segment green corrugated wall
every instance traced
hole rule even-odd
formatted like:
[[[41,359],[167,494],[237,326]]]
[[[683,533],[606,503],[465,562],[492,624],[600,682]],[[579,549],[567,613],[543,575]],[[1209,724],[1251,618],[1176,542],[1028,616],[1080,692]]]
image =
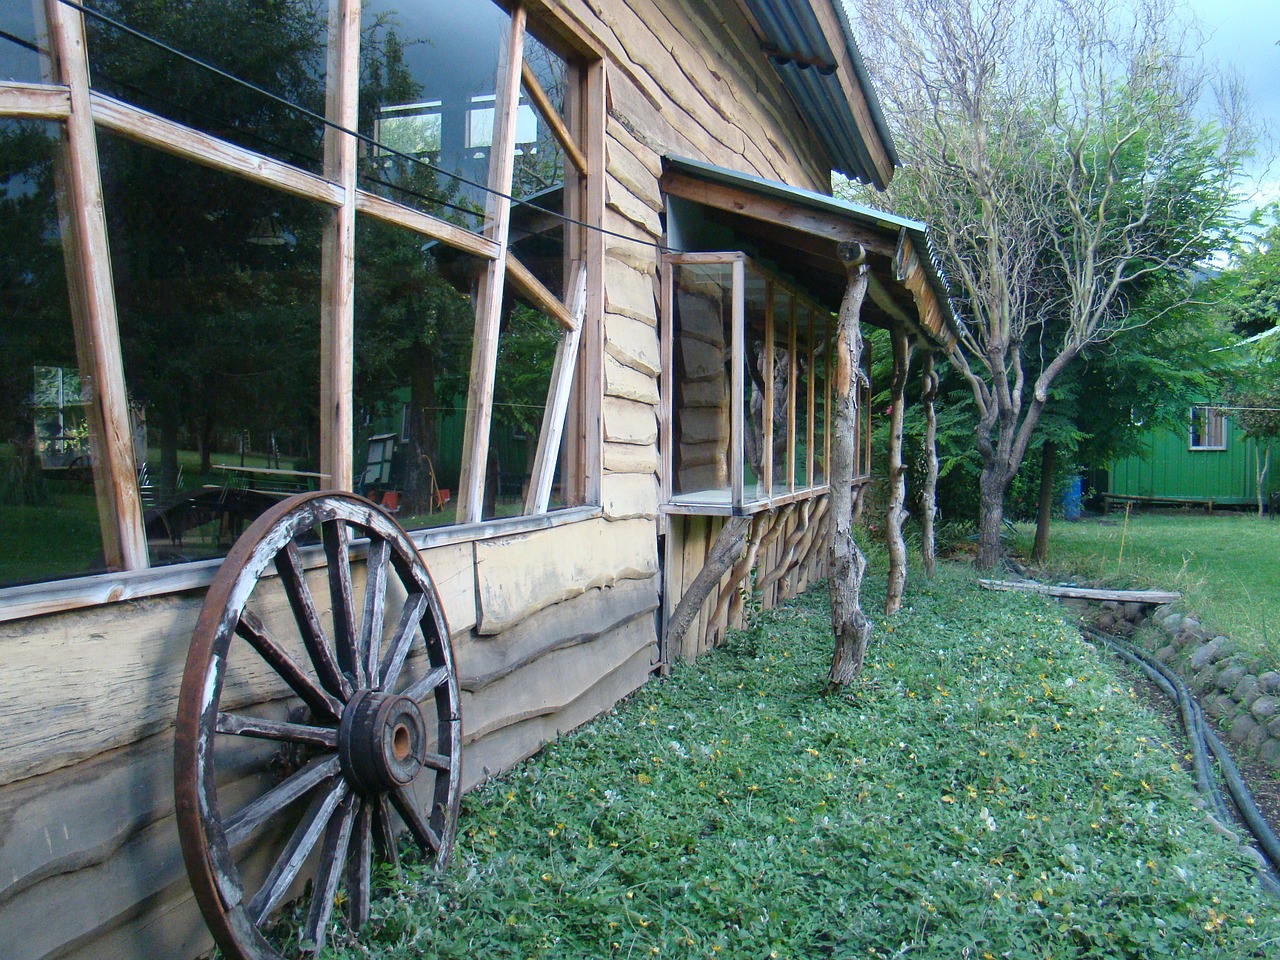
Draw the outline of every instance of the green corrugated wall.
[[[1109,469],[1109,493],[1126,496],[1185,498],[1227,504],[1253,504],[1256,500],[1255,465],[1255,442],[1239,433],[1229,416],[1225,422],[1226,450],[1190,450],[1188,431],[1159,430],[1149,437],[1150,452],[1144,455],[1125,458],[1112,464]],[[1273,445],[1272,467],[1263,486],[1267,495],[1280,488],[1280,451]]]

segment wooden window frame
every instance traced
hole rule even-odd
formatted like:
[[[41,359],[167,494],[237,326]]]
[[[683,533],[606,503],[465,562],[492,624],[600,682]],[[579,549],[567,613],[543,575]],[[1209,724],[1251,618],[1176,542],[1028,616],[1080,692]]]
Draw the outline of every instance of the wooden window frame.
[[[323,245],[320,332],[321,471],[333,488],[352,490],[354,478],[353,418],[355,222],[358,214],[395,225],[487,261],[478,296],[457,526],[414,533],[419,544],[483,539],[599,515],[603,444],[599,415],[603,392],[603,218],[605,183],[605,66],[602,52],[553,6],[537,0],[498,4],[511,18],[495,110],[494,145],[486,223],[478,234],[357,187],[357,138],[326,127],[322,175],[312,174],[91,90],[84,13],[57,0],[44,0],[52,68],[45,84],[0,82],[0,118],[55,120],[63,129],[58,193],[74,329],[81,369],[96,385],[89,415],[95,444],[93,460],[103,546],[108,566],[126,574],[147,571],[149,563],[133,447],[96,143],[98,127],[150,147],[331,208]],[[530,490],[521,517],[481,522],[500,311],[506,283],[554,321],[565,331],[556,354]],[[516,125],[522,86],[564,152],[566,223],[566,302],[555,295],[507,249]],[[346,131],[357,128],[360,24],[358,0],[332,0],[329,13],[326,114]],[[63,609],[146,594],[145,579],[124,590],[103,588],[120,574],[105,574],[0,589],[0,606],[24,611],[22,596],[31,591],[54,599],[36,600],[38,610]],[[523,44],[530,13],[557,53],[568,60],[573,81],[562,117],[523,60]],[[206,583],[220,560],[175,565],[153,574],[159,593]],[[547,514],[556,462],[575,491],[573,509]]]
[[[1188,441],[1188,450],[1192,452],[1216,452],[1226,451],[1228,444],[1227,417],[1221,409],[1209,404],[1196,404],[1191,407]],[[1204,423],[1204,434],[1210,442],[1197,442],[1197,424]],[[1212,442],[1215,432],[1218,436],[1218,443]]]
[[[778,278],[739,251],[664,254],[660,265],[662,315],[660,321],[662,395],[660,432],[661,454],[661,508],[664,514],[711,516],[747,515],[823,495],[829,491],[825,468],[823,483],[813,483],[814,438],[816,411],[812,367],[803,396],[797,389],[797,357],[798,317],[808,311],[809,355],[812,362],[815,325],[819,316],[829,317],[834,332],[834,317],[800,290]],[[674,422],[674,270],[679,265],[732,265],[731,373],[730,396],[730,494],[725,502],[685,499],[673,492]],[[747,498],[744,487],[745,412],[745,277],[748,269],[764,278],[764,391],[762,429],[764,450],[758,496]],[[774,290],[779,284],[791,292],[787,337],[789,360],[787,422],[779,424],[773,415],[776,324]],[[806,412],[807,456],[806,483],[797,484],[795,474],[797,431],[796,408],[802,402]],[[773,475],[772,436],[776,429],[786,429],[786,469],[783,477]],[[829,464],[831,402],[829,365],[826,398],[822,412],[825,423],[824,464]],[[867,444],[865,464],[869,464],[870,426],[862,427],[870,412],[865,407],[858,424]],[[833,337],[826,337],[829,362]]]

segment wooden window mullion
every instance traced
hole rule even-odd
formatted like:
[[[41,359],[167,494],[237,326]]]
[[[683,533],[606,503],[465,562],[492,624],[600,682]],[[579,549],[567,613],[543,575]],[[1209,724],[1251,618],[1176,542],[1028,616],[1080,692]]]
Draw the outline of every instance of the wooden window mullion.
[[[343,187],[343,200],[326,225],[322,250],[320,410],[321,472],[327,475],[323,485],[333,489],[353,490],[353,452],[354,278],[357,154],[357,143],[354,137],[329,126],[324,138],[324,172],[327,179]],[[326,117],[346,130],[354,130],[358,124],[359,46],[360,13],[358,0],[337,0],[330,8],[326,105]]]
[[[138,490],[131,426],[123,365],[95,133],[89,98],[89,67],[82,13],[54,0],[45,6],[52,50],[60,80],[70,88],[70,112],[66,119],[60,161],[58,199],[76,344],[82,370],[92,386],[92,401],[86,406],[90,424],[94,480],[106,566],[125,570],[144,569],[149,565],[146,536]]]
[[[485,265],[476,300],[476,314],[457,508],[459,522],[479,522],[482,517],[502,303],[504,291],[511,205],[510,197],[514,168],[514,142],[521,80],[526,11],[518,5],[512,12],[510,29],[495,99],[495,129],[491,146],[484,235],[498,244],[499,258]]]

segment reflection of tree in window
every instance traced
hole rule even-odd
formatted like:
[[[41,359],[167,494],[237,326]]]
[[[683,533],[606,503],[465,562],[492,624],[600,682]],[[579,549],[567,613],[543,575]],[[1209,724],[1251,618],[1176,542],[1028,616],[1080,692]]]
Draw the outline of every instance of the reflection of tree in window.
[[[393,475],[403,515],[427,515],[433,508],[432,477],[438,487],[456,489],[460,450],[443,451],[439,428],[460,423],[466,402],[474,318],[471,299],[458,288],[468,289],[476,266],[471,259],[444,250],[408,230],[361,217],[357,224],[355,384],[357,422],[393,419],[404,403],[407,441]]]
[[[312,113],[325,113],[325,61],[328,3],[323,0],[277,0],[265,6],[260,0],[96,0],[93,9]],[[316,120],[250,88],[182,59],[89,15],[86,21],[93,88],[233,143],[317,172],[321,165],[322,125]]]
[[[1222,449],[1225,445],[1225,419],[1223,413],[1215,408],[1204,406],[1192,407],[1190,447],[1194,449]]]

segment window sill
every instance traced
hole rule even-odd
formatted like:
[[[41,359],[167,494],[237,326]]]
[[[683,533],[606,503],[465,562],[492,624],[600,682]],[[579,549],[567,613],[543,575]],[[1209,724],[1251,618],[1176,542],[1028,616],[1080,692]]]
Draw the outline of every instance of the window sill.
[[[208,588],[221,564],[221,558],[142,570],[110,573],[55,581],[0,588],[0,623],[120,602]],[[544,515],[506,518],[494,521],[410,532],[410,538],[420,550],[452,544],[489,540],[547,529],[598,518],[604,513],[597,505],[555,511]],[[304,565],[310,569],[324,565],[323,548],[316,546],[302,550]],[[352,556],[363,556],[363,541],[355,541]]]

